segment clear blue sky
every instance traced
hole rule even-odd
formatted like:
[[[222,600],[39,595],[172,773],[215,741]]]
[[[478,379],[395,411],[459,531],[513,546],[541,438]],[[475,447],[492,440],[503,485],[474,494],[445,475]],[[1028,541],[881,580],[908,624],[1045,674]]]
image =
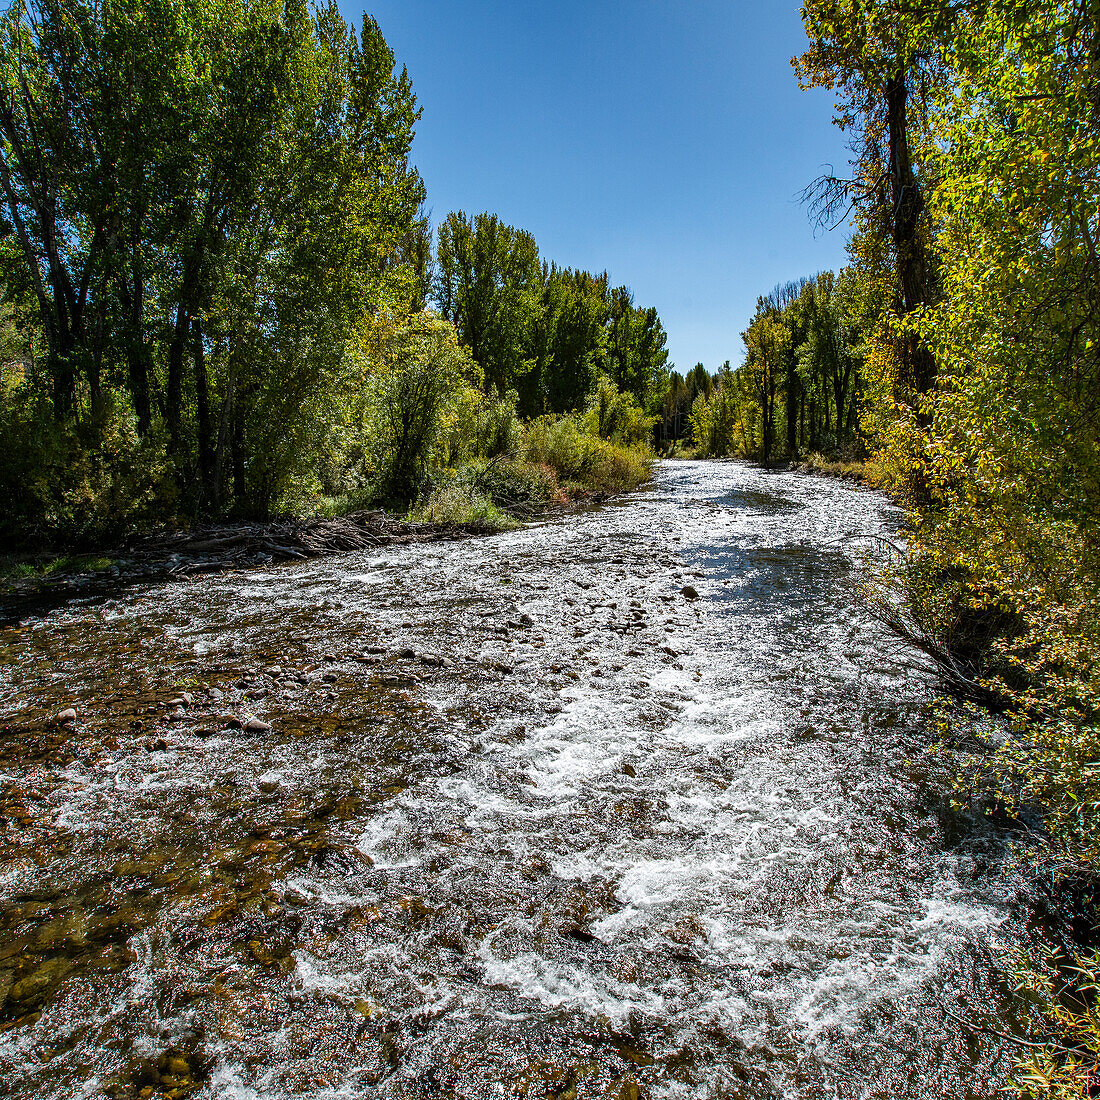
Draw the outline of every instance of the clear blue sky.
[[[728,357],[737,364],[744,353],[740,338],[759,296],[783,281],[844,264],[844,230],[816,236],[796,195],[828,164],[846,165],[844,138],[831,124],[832,96],[800,91],[789,61],[805,44],[797,0],[558,0],[378,0],[367,7],[409,75],[423,112],[414,149],[436,225],[452,210],[489,211],[533,234],[544,257],[565,266],[609,271],[614,283],[631,286],[638,304],[656,306],[668,332],[671,358],[682,372],[701,360],[713,371]],[[362,10],[343,0],[344,16],[358,23]]]

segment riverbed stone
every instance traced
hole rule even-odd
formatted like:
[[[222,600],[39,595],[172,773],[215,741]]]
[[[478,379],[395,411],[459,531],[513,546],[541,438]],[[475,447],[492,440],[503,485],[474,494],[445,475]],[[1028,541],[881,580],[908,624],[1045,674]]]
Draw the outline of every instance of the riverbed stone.
[[[681,589],[681,593],[687,600],[694,600],[699,598],[699,592],[691,585],[686,585]]]
[[[70,707],[62,710],[56,715],[56,722],[61,725],[68,725],[74,723],[77,719],[77,712],[75,708]]]
[[[244,722],[243,728],[245,732],[254,733],[262,733],[269,732],[272,728],[270,723],[256,717],[251,717]]]

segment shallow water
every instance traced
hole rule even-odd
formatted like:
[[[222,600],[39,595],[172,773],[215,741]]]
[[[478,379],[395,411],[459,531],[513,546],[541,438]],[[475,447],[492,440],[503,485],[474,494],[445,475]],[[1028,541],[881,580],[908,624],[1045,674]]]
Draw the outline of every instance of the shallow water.
[[[1002,1067],[994,1044],[953,1017],[1009,1011],[990,952],[1013,931],[1011,892],[997,835],[951,814],[924,751],[932,685],[860,610],[852,590],[867,537],[892,532],[899,518],[881,496],[832,481],[726,463],[662,463],[654,487],[615,504],[483,540],[421,545],[183,581],[86,602],[0,632],[0,1093],[7,1096],[220,1097],[993,1097]],[[225,729],[224,716],[265,718],[270,734]],[[72,703],[80,713],[73,731],[56,731],[44,719]],[[183,691],[194,700],[169,717]]]

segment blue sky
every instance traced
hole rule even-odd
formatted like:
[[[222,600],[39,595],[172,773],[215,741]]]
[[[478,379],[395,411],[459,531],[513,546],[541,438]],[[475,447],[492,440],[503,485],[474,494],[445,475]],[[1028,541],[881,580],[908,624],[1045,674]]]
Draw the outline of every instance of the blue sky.
[[[797,193],[828,165],[846,164],[844,137],[831,125],[832,95],[801,91],[788,61],[805,43],[796,0],[683,0],[596,0],[543,3],[517,0],[380,0],[366,9],[377,19],[400,64],[406,64],[423,112],[414,149],[436,224],[452,209],[492,212],[533,234],[544,258],[569,266],[608,271],[614,283],[630,285],[639,304],[656,306],[668,332],[671,358],[682,372],[701,360],[711,369],[743,355],[741,337],[759,296],[781,281],[844,264],[844,230],[815,235]],[[358,22],[361,11],[344,1],[344,16]]]

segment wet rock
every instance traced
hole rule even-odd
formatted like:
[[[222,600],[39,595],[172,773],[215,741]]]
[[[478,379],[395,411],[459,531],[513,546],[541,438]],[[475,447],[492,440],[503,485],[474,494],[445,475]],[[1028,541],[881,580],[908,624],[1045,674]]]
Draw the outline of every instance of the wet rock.
[[[167,718],[169,722],[182,722],[186,720],[187,716],[185,711],[182,708],[178,707],[168,713]]]
[[[77,719],[77,713],[75,709],[71,707],[61,710],[56,716],[55,721],[60,725],[68,725],[74,723]]]
[[[662,646],[660,651],[672,658],[677,658],[680,654],[675,650],[668,646]]]
[[[150,753],[167,751],[169,746],[167,740],[163,738],[156,738],[146,742],[145,747],[146,751]]]
[[[699,596],[698,592],[692,585],[686,585],[681,589],[681,593],[687,600],[696,600]]]
[[[383,686],[394,687],[407,686],[420,683],[421,681],[419,677],[411,673],[403,673],[401,674],[385,674],[380,677],[380,681]]]
[[[243,728],[245,732],[254,733],[264,733],[269,732],[272,728],[271,724],[259,718],[251,717],[244,722]]]
[[[337,663],[337,657],[333,654],[327,653],[323,655],[321,659],[323,663]]]
[[[267,670],[267,675],[273,678],[279,678],[282,674],[282,669],[280,665],[275,665]]]
[[[327,672],[321,675],[322,682],[329,683],[333,683],[337,682],[338,678],[337,674],[333,672]]]
[[[209,698],[214,701],[219,701],[225,698],[225,693],[221,690],[215,687],[211,687],[207,689],[206,693]]]
[[[258,788],[262,794],[272,794],[279,790],[281,784],[276,780],[270,780],[266,781],[260,781],[258,784]]]
[[[399,659],[403,659],[412,660],[417,658],[418,654],[414,649],[407,647],[403,647],[398,651],[397,655]]]
[[[223,729],[232,729],[239,730],[244,728],[244,723],[238,716],[227,714],[219,716],[218,721]]]

